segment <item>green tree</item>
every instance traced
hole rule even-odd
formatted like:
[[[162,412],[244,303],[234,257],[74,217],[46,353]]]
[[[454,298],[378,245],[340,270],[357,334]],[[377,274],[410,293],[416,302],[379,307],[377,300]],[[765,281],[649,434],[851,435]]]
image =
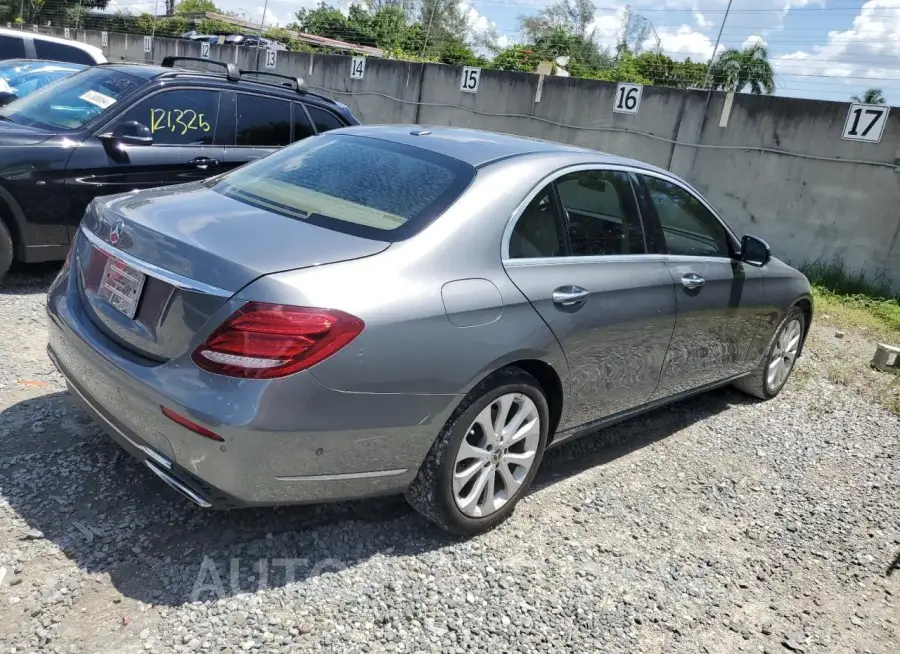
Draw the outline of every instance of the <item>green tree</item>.
[[[855,103],[868,104],[885,104],[885,99],[882,90],[877,88],[870,88],[861,96],[855,95],[851,97],[851,101]]]
[[[501,70],[525,72],[535,72],[542,59],[541,55],[530,45],[515,44],[499,51],[494,57],[491,63],[491,67],[495,69]]]
[[[635,68],[639,74],[648,79],[655,85],[682,88],[695,88],[703,85],[708,68],[706,64],[693,62],[689,58],[682,62],[676,61],[665,55],[651,52],[645,52],[634,58]]]
[[[711,65],[711,85],[713,89],[740,92],[749,86],[752,94],[773,94],[775,90],[775,72],[769,60],[767,47],[761,41],[745,46],[742,50],[730,49],[722,53]]]
[[[175,6],[175,13],[204,13],[208,12],[217,13],[222,13],[212,0],[180,0]]]

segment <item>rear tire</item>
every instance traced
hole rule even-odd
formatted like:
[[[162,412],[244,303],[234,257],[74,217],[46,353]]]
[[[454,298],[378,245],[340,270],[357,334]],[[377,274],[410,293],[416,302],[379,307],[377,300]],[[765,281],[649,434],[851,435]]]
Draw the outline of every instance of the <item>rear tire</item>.
[[[489,530],[504,521],[527,491],[539,467],[548,439],[549,413],[547,401],[538,383],[532,376],[517,368],[507,368],[494,373],[471,391],[447,422],[422,464],[418,474],[406,492],[406,499],[419,513],[448,531],[464,535],[473,535]]]
[[[756,369],[749,375],[737,380],[733,384],[736,388],[749,395],[765,400],[771,399],[778,395],[786,383],[793,369],[802,344],[805,331],[805,314],[797,307],[792,307],[787,313],[773,336],[765,353]]]
[[[0,282],[2,282],[12,263],[14,250],[13,242],[9,230],[0,218]]]

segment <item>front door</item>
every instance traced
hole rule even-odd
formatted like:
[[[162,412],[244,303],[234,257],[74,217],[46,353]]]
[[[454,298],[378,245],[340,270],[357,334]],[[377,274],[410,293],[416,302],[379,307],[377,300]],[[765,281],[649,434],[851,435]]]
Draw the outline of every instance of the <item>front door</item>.
[[[510,278],[531,302],[562,344],[570,371],[570,403],[561,430],[594,422],[646,403],[656,387],[675,321],[675,302],[672,279],[661,255],[648,253],[629,173],[598,168],[567,173],[539,191],[518,219],[510,238],[505,265]]]
[[[701,200],[686,188],[661,177],[640,175],[650,218],[656,220],[663,251],[668,253],[666,265],[673,278],[677,305],[677,321],[654,399],[678,394],[722,381],[746,371],[749,348],[766,312],[761,270],[738,260],[736,240]]]
[[[174,89],[159,92],[142,100],[115,118],[113,122],[99,129],[98,133],[110,132],[121,122],[136,121],[148,126],[153,137],[153,145],[125,145],[112,152],[96,135],[89,138],[73,152],[67,166],[67,188],[70,198],[69,224],[76,226],[80,221],[87,205],[94,197],[199,180],[218,173],[224,158],[224,146],[215,145],[220,91],[196,89]]]

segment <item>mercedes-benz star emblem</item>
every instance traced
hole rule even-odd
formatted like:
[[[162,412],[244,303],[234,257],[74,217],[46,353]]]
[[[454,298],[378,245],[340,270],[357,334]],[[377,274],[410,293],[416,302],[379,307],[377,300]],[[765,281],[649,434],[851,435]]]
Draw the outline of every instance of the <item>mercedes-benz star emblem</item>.
[[[124,222],[121,220],[117,220],[112,226],[110,230],[109,236],[109,240],[112,245],[116,245],[120,241],[124,228]]]

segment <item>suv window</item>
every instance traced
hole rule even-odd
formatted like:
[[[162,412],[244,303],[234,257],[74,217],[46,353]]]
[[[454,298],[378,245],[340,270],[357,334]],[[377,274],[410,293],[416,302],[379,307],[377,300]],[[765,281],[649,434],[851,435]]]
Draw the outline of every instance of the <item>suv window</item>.
[[[154,139],[154,145],[211,145],[214,141],[220,91],[196,89],[179,89],[160,92],[141,101],[122,115],[116,123],[136,121],[148,126]]]
[[[0,59],[25,58],[26,52],[23,38],[19,38],[5,35],[0,35]]]
[[[652,203],[657,213],[669,253],[675,255],[731,257],[731,250],[725,228],[718,220],[695,196],[679,186],[656,177],[643,176],[644,183],[648,189]]]
[[[556,183],[561,203],[566,213],[571,251],[571,256],[590,256],[646,253],[642,229],[630,180],[627,173],[617,171],[587,170],[568,174],[558,179]]]
[[[295,142],[316,134],[309,120],[302,104],[298,103],[292,103],[293,119],[293,139]]]
[[[552,189],[552,184],[548,184],[532,200],[518,219],[510,237],[509,248],[509,257],[513,259],[524,258],[555,257],[564,255],[565,245],[561,221]]]
[[[241,146],[282,146],[291,143],[291,109],[289,101],[239,93],[237,97],[237,132],[236,145]]]
[[[317,130],[320,133],[347,126],[341,121],[331,112],[310,104],[305,104],[310,116]]]
[[[90,55],[81,49],[64,44],[38,39],[34,40],[37,58],[90,65],[92,65],[96,63]]]

